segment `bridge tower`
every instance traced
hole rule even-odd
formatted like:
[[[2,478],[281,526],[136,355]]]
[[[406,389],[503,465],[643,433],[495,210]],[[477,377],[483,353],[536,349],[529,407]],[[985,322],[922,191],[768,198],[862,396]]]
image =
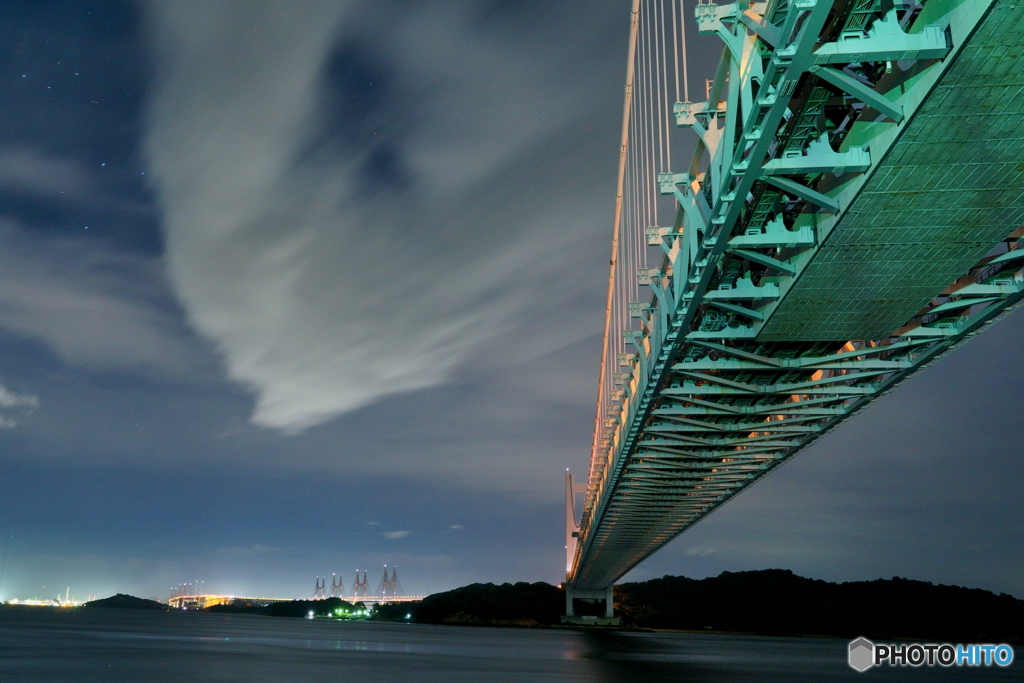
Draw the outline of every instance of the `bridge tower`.
[[[332,588],[331,597],[336,597],[343,598],[344,596],[343,575],[332,574]]]
[[[394,566],[392,570],[392,575],[391,579],[392,587],[394,592],[394,596],[399,596],[403,595],[403,591],[398,579],[397,574],[397,566]]]
[[[397,567],[393,568],[391,579],[388,575],[387,567],[385,564],[383,576],[378,587],[379,592],[382,598],[387,597],[394,597],[398,595],[397,586]]]
[[[367,597],[368,585],[368,573],[365,569],[361,579],[358,568],[356,571],[356,577],[353,585],[352,594],[353,598],[357,600]]]
[[[571,571],[578,541],[580,528],[577,520],[576,503],[577,494],[586,494],[588,490],[588,484],[576,484],[573,480],[571,473],[567,468],[565,484],[566,526],[566,572],[568,577]],[[565,585],[566,617],[575,617],[575,606],[574,601],[578,599],[591,603],[598,601],[603,601],[605,606],[605,617],[610,618],[614,617],[613,604],[613,589],[610,585],[604,590],[581,590],[574,588],[568,581]]]
[[[326,577],[316,577],[315,587],[314,598],[325,598]]]

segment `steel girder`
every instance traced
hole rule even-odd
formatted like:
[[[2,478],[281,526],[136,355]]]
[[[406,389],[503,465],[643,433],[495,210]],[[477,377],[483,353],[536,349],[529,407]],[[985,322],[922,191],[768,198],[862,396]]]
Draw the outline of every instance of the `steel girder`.
[[[870,215],[871,184],[891,170],[889,155],[914,134],[915,118],[944,86],[977,59],[968,49],[973,41],[1024,43],[1024,33],[999,33],[997,28],[1024,24],[1024,9],[1006,0],[930,0],[923,6],[822,0],[777,0],[696,7],[701,33],[720,35],[726,46],[706,103],[675,103],[677,122],[697,132],[698,146],[688,172],[659,175],[660,189],[678,200],[674,226],[647,228],[648,242],[665,250],[663,267],[638,272],[639,283],[651,286],[652,299],[630,307],[640,327],[622,332],[636,352],[619,359],[624,371],[616,376],[615,406],[593,459],[579,529],[571,544],[567,583],[581,589],[604,589],[656,550],[914,372],[985,327],[1024,297],[1024,249],[1018,250],[1020,221],[995,227],[956,254],[961,268],[919,302],[907,292],[887,316],[910,310],[882,335],[787,336],[771,321],[782,304],[800,292],[802,276],[857,213]],[[910,281],[935,279],[931,270],[904,274]],[[950,256],[934,269],[949,268]]]

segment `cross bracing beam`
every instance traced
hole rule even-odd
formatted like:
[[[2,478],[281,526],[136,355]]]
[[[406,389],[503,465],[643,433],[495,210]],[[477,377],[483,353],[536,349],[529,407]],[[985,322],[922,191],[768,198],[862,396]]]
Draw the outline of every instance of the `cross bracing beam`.
[[[679,474],[672,476],[651,476],[647,473],[630,472],[628,476],[624,478],[624,485],[631,491],[653,490],[674,491],[681,494],[692,492],[696,490],[720,487],[724,485],[728,486],[730,482],[742,481],[750,478],[750,473],[717,473],[719,476],[712,477],[710,472],[699,473]]]
[[[594,457],[568,583],[581,588],[603,588],[683,531],[941,354],[982,330],[1024,298],[1024,251],[1016,253],[1024,217],[1024,167],[1017,167],[1024,144],[1005,146],[1011,160],[991,190],[968,188],[992,205],[973,205],[979,220],[946,227],[947,242],[933,242],[936,233],[899,228],[899,240],[946,250],[942,259],[919,257],[905,273],[894,272],[892,295],[862,301],[842,288],[859,277],[832,264],[834,283],[816,290],[824,267],[868,238],[885,243],[873,215],[889,220],[878,190],[916,176],[902,166],[919,145],[932,145],[924,160],[947,158],[940,145],[960,145],[956,125],[941,125],[941,116],[972,116],[973,129],[1004,116],[1024,109],[1005,92],[1024,92],[1024,76],[1008,65],[1005,47],[1024,45],[1024,9],[1009,0],[934,0],[885,12],[822,0],[796,0],[753,5],[738,3],[701,10],[702,32],[717,34],[727,44],[706,104],[676,103],[677,123],[695,129],[701,141],[686,173],[662,173],[658,188],[678,201],[676,223],[646,233],[666,257],[660,269],[646,269],[640,281],[652,288],[650,304],[637,307],[642,327],[626,334],[636,353],[629,359],[610,427]],[[923,178],[946,194],[927,210],[963,213],[954,188]],[[976,101],[986,96],[986,111],[951,110],[940,103]],[[828,304],[802,305],[817,295]]]
[[[709,432],[747,432],[756,431],[777,433],[782,432],[797,432],[801,433],[815,430],[815,425],[806,425],[807,419],[792,419],[787,421],[733,424],[729,423],[711,423],[696,421],[681,424],[668,422],[662,422],[652,423],[648,428],[649,432],[687,433],[694,432],[698,433]]]
[[[687,384],[682,386],[665,389],[665,394],[670,396],[691,395],[697,395],[710,396],[714,395],[745,396],[752,394],[769,394],[789,396],[795,391],[794,387],[812,384],[808,382],[801,385],[776,385],[758,386],[748,385],[739,387]],[[827,386],[815,388],[815,393],[819,394],[846,395],[862,395],[875,393],[878,388],[871,386],[854,386],[840,385],[838,386]]]
[[[754,473],[764,468],[752,466],[740,468],[712,468],[697,470],[686,468],[675,467],[668,465],[647,464],[642,466],[630,466],[625,470],[632,475],[642,474],[654,480],[659,480],[664,475],[674,481],[679,477],[687,478],[683,475],[692,475],[692,477],[702,477],[709,473],[713,474],[742,473]]]
[[[841,399],[834,397],[824,397],[809,399],[793,400],[787,403],[755,406],[743,405],[731,405],[727,403],[718,403],[690,396],[665,397],[670,400],[662,401],[661,407],[652,410],[652,414],[666,415],[681,414],[724,414],[737,416],[741,415],[774,414],[788,411],[810,414],[810,406],[818,406],[824,403],[833,403]],[[690,404],[701,407],[688,407],[683,404]]]

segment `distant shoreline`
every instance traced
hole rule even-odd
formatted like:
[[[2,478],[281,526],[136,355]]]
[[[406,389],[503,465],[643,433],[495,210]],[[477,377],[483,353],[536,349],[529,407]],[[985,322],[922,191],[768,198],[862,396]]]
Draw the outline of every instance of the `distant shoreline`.
[[[1024,639],[1024,601],[1007,594],[896,578],[838,584],[801,577],[785,569],[724,573],[700,580],[672,576],[615,586],[615,611],[625,629],[668,633],[815,638],[868,637],[916,641],[1021,643]],[[561,587],[540,583],[473,584],[428,596],[418,603],[379,604],[369,608],[336,598],[274,602],[270,604],[240,603],[214,606],[202,611],[214,614],[455,625],[550,629],[609,628],[560,624],[565,607],[565,594]],[[120,594],[77,607],[49,606],[58,610],[132,609],[154,611],[178,611],[162,603]],[[576,611],[581,617],[602,607],[577,600]],[[0,609],[41,609],[35,606],[0,603]]]

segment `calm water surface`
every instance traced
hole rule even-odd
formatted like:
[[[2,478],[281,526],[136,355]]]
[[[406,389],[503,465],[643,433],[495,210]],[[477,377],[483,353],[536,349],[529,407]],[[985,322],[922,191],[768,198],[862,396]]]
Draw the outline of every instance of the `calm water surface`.
[[[846,640],[656,633],[592,633],[569,631],[415,625],[360,622],[346,623],[251,616],[230,616],[195,613],[155,613],[115,610],[61,613],[48,610],[0,610],[0,682],[9,683],[25,681],[53,683],[68,682],[296,682],[343,681],[347,683],[546,681],[659,683],[663,681],[708,683],[742,681],[962,681],[1024,681],[1024,667],[1017,660],[1010,668],[874,669],[861,675],[846,667]],[[1024,657],[1024,649],[1017,648],[1017,658]]]

